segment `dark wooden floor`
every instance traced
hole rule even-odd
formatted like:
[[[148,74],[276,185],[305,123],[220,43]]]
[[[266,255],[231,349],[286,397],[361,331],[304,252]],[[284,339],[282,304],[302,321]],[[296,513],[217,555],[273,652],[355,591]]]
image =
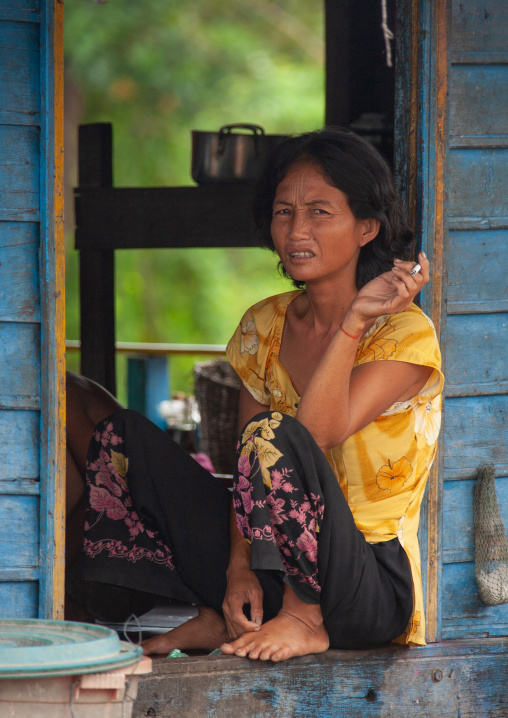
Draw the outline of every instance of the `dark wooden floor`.
[[[406,648],[393,645],[370,651],[330,651],[318,656],[308,656],[280,664],[270,664],[222,656],[153,660],[153,673],[142,678],[133,713],[134,718],[303,718],[508,718],[508,637],[446,641],[420,648]]]

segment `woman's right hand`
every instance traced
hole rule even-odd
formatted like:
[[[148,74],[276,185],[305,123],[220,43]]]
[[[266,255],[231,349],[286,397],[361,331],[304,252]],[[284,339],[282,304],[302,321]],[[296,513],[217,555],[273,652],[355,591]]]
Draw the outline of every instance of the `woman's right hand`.
[[[380,316],[399,313],[406,310],[410,305],[415,297],[428,282],[430,277],[430,265],[425,253],[420,252],[418,258],[420,269],[416,274],[410,275],[416,263],[410,261],[394,260],[394,266],[390,272],[386,272],[376,277],[359,290],[348,311],[348,315],[343,322],[346,328],[353,327],[361,333],[371,326],[374,321]],[[355,324],[354,319],[355,314],[359,321]]]
[[[230,640],[234,640],[247,632],[259,630],[263,616],[263,591],[255,573],[246,567],[235,567],[229,566],[227,574],[227,588],[223,605],[224,616]],[[250,605],[251,621],[246,616],[243,610],[244,605]]]

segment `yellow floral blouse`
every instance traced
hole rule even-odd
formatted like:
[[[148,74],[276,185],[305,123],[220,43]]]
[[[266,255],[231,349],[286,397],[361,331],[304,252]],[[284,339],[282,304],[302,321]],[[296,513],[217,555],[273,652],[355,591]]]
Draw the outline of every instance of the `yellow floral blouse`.
[[[444,380],[441,370],[441,355],[435,330],[431,320],[414,303],[405,312],[380,317],[360,341],[354,366],[373,361],[400,361],[428,366],[434,369],[422,392],[407,401],[396,403],[374,421],[326,454],[350,507],[356,524],[368,542],[375,543],[398,537],[407,554],[412,571],[414,602],[413,613],[405,633],[396,640],[403,643],[425,644],[425,631],[419,547],[417,533],[421,503],[429,471],[435,455],[441,418],[441,396]],[[274,411],[295,415],[300,397],[296,394],[288,374],[278,359],[287,306],[302,292],[296,290],[265,299],[252,307],[246,312],[227,347],[228,359],[254,398]]]

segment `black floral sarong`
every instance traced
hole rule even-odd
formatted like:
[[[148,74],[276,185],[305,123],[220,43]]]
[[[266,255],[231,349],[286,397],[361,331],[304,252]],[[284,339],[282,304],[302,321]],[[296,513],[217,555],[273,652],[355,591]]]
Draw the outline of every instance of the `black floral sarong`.
[[[90,443],[87,460],[87,480],[88,500],[84,542],[83,576],[86,580],[106,583],[181,601],[205,604],[220,610],[226,586],[226,571],[230,544],[229,533],[230,492],[165,433],[138,413],[130,410],[120,410],[99,424]]]
[[[386,642],[403,632],[412,609],[412,585],[408,561],[397,539],[370,546],[356,527],[348,505],[327,460],[305,427],[292,417],[275,412],[264,412],[249,422],[240,436],[233,499],[238,528],[251,546],[251,569],[255,571],[264,591],[264,621],[274,617],[281,608],[284,583],[288,584],[303,602],[320,604],[332,647],[359,648]],[[90,444],[87,465],[88,504],[84,543],[83,579],[123,587],[161,597],[211,606],[220,613],[226,588],[226,573],[229,557],[229,516],[232,494],[167,435],[142,416],[129,410],[121,410],[99,424]]]

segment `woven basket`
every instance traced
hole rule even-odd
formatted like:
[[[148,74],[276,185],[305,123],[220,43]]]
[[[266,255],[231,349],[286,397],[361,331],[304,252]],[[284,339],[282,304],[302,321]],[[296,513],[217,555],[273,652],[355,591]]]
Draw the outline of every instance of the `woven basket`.
[[[195,394],[201,417],[200,438],[200,450],[209,456],[217,474],[232,474],[235,460],[235,454],[238,437],[238,408],[240,384],[240,380],[227,360],[220,359],[198,363],[194,366]]]

